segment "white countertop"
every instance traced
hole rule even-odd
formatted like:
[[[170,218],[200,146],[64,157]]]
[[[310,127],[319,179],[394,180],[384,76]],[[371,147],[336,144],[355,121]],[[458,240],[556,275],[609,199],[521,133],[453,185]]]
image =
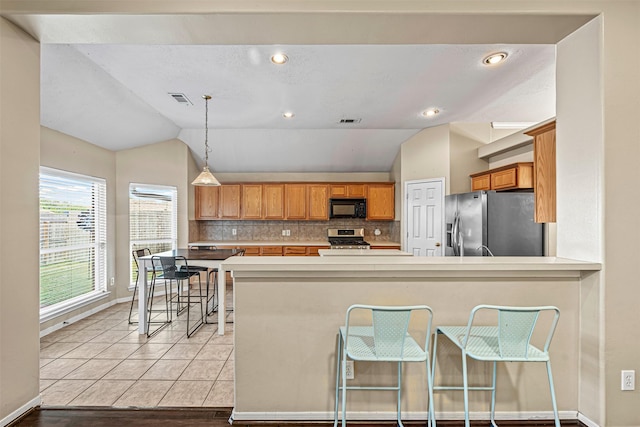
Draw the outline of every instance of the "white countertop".
[[[318,276],[373,276],[432,277],[576,277],[601,269],[601,264],[577,260],[552,257],[428,257],[406,256],[357,256],[301,257],[261,257],[245,256],[243,257],[232,257],[224,261],[220,266],[225,270],[244,275],[273,275],[309,277]]]
[[[373,250],[361,249],[320,249],[318,252],[320,256],[356,256],[360,257],[365,256],[413,256],[411,253],[402,251],[395,249],[377,249]]]
[[[299,240],[267,240],[263,241],[255,240],[230,240],[225,241],[197,241],[188,243],[189,246],[321,246],[328,247],[330,246],[327,240],[311,240],[307,241]],[[400,243],[387,241],[367,241],[372,245],[378,247],[396,247],[400,246]]]

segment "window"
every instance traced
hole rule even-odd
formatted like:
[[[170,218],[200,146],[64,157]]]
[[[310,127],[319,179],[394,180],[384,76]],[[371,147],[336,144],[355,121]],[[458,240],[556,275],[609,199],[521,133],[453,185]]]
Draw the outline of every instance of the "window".
[[[40,304],[41,316],[85,300],[97,294],[102,294],[106,289],[106,180],[48,168],[41,167],[39,196],[40,208]]]
[[[177,248],[177,187],[142,184],[130,184],[129,189],[130,246],[130,255],[133,250],[144,248],[149,248],[152,254]],[[130,284],[134,284],[136,267],[133,258],[131,258],[131,275]]]

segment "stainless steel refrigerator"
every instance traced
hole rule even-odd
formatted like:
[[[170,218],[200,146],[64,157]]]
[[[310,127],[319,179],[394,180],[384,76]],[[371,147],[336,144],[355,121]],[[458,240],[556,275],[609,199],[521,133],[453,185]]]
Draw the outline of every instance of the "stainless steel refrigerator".
[[[544,256],[544,241],[543,224],[534,223],[534,193],[480,191],[446,196],[445,203],[446,239],[445,256]]]

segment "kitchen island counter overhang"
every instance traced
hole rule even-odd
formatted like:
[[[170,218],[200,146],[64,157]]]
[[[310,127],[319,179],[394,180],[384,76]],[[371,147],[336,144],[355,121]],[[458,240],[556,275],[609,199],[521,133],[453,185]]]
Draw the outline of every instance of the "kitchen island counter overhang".
[[[582,361],[589,359],[589,349],[580,346],[581,339],[592,332],[581,329],[582,319],[597,312],[599,303],[583,297],[584,293],[598,285],[600,264],[569,259],[542,257],[495,257],[449,258],[360,256],[362,257],[278,258],[242,257],[225,261],[222,266],[234,276],[235,394],[234,418],[238,420],[329,420],[333,418],[336,339],[338,327],[343,324],[347,308],[353,304],[403,305],[426,304],[434,309],[434,325],[465,325],[471,308],[479,304],[516,305],[556,305],[562,314],[551,349],[560,414],[562,418],[576,419]],[[497,416],[552,418],[543,364],[523,365],[511,362],[498,377]],[[388,393],[351,392],[349,396],[349,419],[393,419],[395,415],[395,399]],[[404,371],[407,396],[402,408],[407,419],[426,419],[427,401],[425,367],[411,364]],[[395,380],[394,367],[380,367],[356,362],[354,384]],[[437,392],[435,397],[436,411],[450,420],[462,414],[461,393],[453,392]],[[489,367],[473,362],[470,366],[470,377],[481,382],[489,379]],[[436,373],[436,380],[459,381],[459,368]],[[487,399],[483,392],[470,395],[472,408],[483,411]],[[455,352],[441,354],[439,349],[438,358],[455,357]],[[458,366],[453,362],[437,366]]]

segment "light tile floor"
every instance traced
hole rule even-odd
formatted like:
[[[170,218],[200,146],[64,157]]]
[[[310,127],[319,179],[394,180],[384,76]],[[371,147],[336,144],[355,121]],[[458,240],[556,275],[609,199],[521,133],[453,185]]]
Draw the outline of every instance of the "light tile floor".
[[[205,324],[190,338],[186,338],[186,322],[183,315],[174,318],[172,323],[150,338],[138,334],[136,325],[128,325],[129,302],[111,307],[41,338],[40,363],[40,388],[43,406],[181,407],[234,407],[233,324],[227,323],[225,336],[217,335],[217,323]],[[234,313],[228,313],[226,322],[232,322]],[[210,322],[217,322],[217,314],[208,317]]]

